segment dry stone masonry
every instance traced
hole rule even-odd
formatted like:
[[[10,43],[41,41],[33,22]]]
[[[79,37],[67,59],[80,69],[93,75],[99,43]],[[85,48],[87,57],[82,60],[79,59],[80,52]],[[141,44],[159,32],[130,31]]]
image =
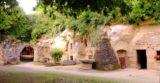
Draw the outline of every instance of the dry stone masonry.
[[[117,58],[116,57],[114,51],[111,46],[110,41],[106,33],[103,33],[97,47],[97,49],[95,53],[95,60],[96,64],[94,65],[96,65],[96,69],[105,70],[113,70],[118,68],[119,67]]]

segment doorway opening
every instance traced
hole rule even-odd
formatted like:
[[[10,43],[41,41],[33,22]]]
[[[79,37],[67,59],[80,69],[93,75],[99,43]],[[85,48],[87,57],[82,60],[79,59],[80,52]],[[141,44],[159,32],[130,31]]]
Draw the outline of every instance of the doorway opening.
[[[157,55],[160,55],[160,50],[158,50],[157,53]]]
[[[22,51],[20,55],[20,61],[25,62],[32,62],[34,58],[34,49],[33,48],[29,46],[30,47],[25,47]]]
[[[137,59],[138,67],[141,69],[147,69],[147,61],[146,50],[142,49],[143,50],[137,50]]]
[[[117,52],[119,59],[120,65],[122,69],[126,68],[126,54],[127,54],[126,50],[120,49],[122,50],[118,50]]]
[[[73,56],[70,56],[70,60],[73,60]]]

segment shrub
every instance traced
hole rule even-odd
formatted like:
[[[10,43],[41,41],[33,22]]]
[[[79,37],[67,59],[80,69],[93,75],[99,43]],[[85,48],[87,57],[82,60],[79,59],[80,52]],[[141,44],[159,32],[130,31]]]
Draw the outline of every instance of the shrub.
[[[54,50],[50,52],[51,57],[53,58],[56,64],[59,63],[60,60],[63,54],[63,51],[62,51],[58,49],[54,49]]]

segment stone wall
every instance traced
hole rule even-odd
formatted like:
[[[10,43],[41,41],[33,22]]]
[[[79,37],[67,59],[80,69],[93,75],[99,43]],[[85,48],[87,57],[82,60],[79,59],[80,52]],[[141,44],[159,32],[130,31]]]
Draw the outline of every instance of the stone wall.
[[[29,47],[28,46],[33,48],[34,52],[34,61],[37,62],[48,62],[52,61],[52,58],[50,56],[50,48],[51,50],[50,46],[46,46],[48,45],[44,46],[34,45],[34,46],[28,43],[25,43],[17,40],[8,39],[4,40],[4,41],[0,43],[0,63],[1,65],[8,64],[19,64],[21,62],[20,57],[22,51],[25,47]]]
[[[130,63],[130,67],[135,67],[139,66],[137,64],[137,54],[136,50],[142,49],[146,50],[147,60],[147,68],[155,69],[160,69],[160,68],[158,68],[157,63],[160,62],[154,59],[154,55],[156,55],[156,51],[159,50],[160,50],[160,25],[146,25],[144,26],[140,26],[138,32],[137,30],[136,34],[133,39],[130,43],[129,48],[130,46],[129,50],[129,54],[131,54],[127,56],[129,56]]]
[[[12,64],[16,64],[20,63],[20,54],[23,49],[27,44],[19,41],[17,40],[9,39],[8,39],[4,40],[4,41],[0,43],[0,50],[1,48],[0,55],[2,56],[0,56],[2,60],[2,64],[8,64],[6,63]]]
[[[1,45],[0,46],[0,65],[4,65],[6,61],[5,62],[6,58],[5,60],[3,53],[3,49]]]
[[[126,58],[126,63],[127,67],[138,68],[137,57],[137,50],[141,50],[142,49],[146,50],[147,60],[147,68],[156,69],[160,69],[160,67],[157,66],[160,65],[159,61],[158,61],[154,59],[154,55],[156,55],[156,51],[159,50],[160,50],[160,25],[147,25],[139,26],[121,25],[112,25],[111,27],[110,25],[110,30],[108,30],[109,36],[111,39],[111,43],[117,56],[118,57],[119,57],[117,51],[120,50],[124,50],[126,51],[126,55],[125,60]]]
[[[111,29],[108,30],[108,34],[111,40],[111,43],[117,58],[120,64],[119,57],[118,51],[120,50],[122,50],[126,51],[126,54],[124,58],[125,58],[125,61],[127,68],[130,64],[128,58],[128,54],[129,56],[128,51],[130,50],[128,50],[130,42],[131,42],[133,38],[135,33],[134,30],[134,26],[128,25],[118,24],[120,25],[113,25],[109,27]]]
[[[35,46],[34,49],[35,50],[34,53],[34,62],[43,62],[41,63],[54,62],[51,60],[53,60],[50,55],[51,48],[48,46]]]

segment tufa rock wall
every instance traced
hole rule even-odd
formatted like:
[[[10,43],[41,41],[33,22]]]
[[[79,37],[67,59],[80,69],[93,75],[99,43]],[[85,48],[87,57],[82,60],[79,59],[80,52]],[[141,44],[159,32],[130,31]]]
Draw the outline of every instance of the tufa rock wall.
[[[8,64],[6,63],[12,64],[16,64],[20,63],[20,54],[23,49],[26,45],[26,44],[19,41],[14,40],[10,39],[8,39],[4,40],[4,41],[0,43],[0,50],[1,48],[0,55],[1,59],[4,59],[0,61],[3,63],[1,64]]]
[[[40,62],[44,63],[53,62],[51,57],[50,54],[50,47],[48,46],[35,46],[34,60],[36,62]]]
[[[3,49],[1,44],[0,46],[0,65],[4,65],[6,61],[5,60],[3,53]]]

